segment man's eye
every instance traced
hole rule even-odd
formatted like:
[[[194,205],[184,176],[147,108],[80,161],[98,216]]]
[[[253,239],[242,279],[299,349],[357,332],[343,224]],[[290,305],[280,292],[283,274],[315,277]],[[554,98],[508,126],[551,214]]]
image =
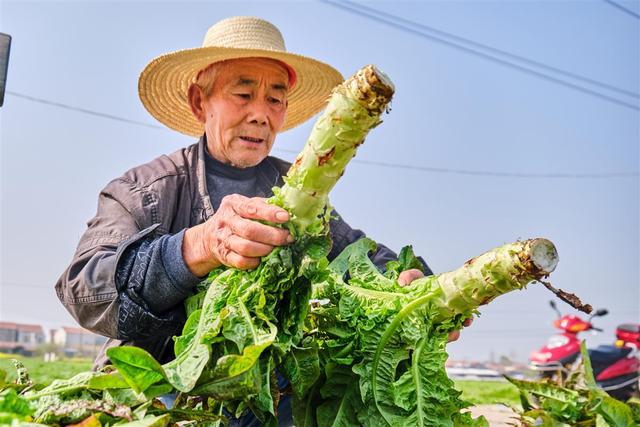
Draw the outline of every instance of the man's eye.
[[[283,101],[280,99],[271,97],[270,99],[269,97],[269,102],[273,103],[274,104],[281,104]]]
[[[246,93],[238,93],[235,95],[243,99],[250,99],[251,95]]]

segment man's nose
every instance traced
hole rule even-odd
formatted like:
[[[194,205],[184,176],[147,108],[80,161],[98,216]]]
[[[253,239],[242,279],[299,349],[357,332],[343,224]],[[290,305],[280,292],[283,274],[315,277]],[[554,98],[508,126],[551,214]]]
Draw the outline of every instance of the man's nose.
[[[257,124],[261,126],[269,125],[269,107],[265,101],[257,101],[257,100],[253,102],[252,101],[249,113],[247,118],[250,123]]]

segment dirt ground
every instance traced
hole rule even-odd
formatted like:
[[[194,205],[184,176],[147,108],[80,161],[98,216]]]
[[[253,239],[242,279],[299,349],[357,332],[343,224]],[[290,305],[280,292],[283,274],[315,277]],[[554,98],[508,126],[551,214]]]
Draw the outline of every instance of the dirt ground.
[[[478,405],[470,408],[471,413],[475,417],[482,415],[486,418],[491,427],[504,427],[518,425],[515,413],[509,408],[505,406],[493,404],[494,405]]]

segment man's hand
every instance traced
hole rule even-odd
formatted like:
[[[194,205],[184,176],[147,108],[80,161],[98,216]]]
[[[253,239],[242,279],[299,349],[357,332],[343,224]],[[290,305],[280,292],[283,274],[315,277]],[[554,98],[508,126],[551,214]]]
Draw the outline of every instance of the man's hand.
[[[402,271],[399,275],[398,279],[398,283],[403,287],[408,285],[415,280],[424,277],[424,273],[417,269],[410,269],[408,270]]]
[[[415,280],[425,276],[420,270],[416,269],[409,269],[401,272],[398,278],[398,283],[402,286],[406,286]],[[460,335],[460,331],[457,330],[449,333],[448,342],[452,342],[457,340]],[[473,318],[469,318],[464,321],[463,325],[466,327],[471,325],[473,321]]]
[[[287,211],[274,205],[267,204],[264,198],[248,198],[237,194],[233,194],[223,198],[219,208],[214,215],[204,223],[186,230],[183,243],[182,252],[185,263],[192,273],[199,277],[203,276],[220,265],[224,265],[241,269],[251,269],[257,267],[261,257],[267,255],[277,246],[281,246],[291,243],[293,239],[288,230],[262,224],[255,220],[261,220],[273,223],[284,223],[290,219]]]

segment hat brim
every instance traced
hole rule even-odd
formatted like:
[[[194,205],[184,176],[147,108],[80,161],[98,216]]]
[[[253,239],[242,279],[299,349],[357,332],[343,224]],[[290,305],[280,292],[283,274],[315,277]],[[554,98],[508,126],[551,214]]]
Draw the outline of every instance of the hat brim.
[[[290,129],[306,121],[324,107],[333,88],[344,80],[342,75],[332,67],[322,62],[296,54],[278,51],[217,47],[213,46],[181,50],[160,56],[152,60],[140,74],[138,85],[140,99],[149,113],[159,121],[172,129],[190,136],[201,136],[204,131],[203,126],[194,116],[190,108],[187,97],[188,89],[195,75],[211,63],[231,59],[254,57],[270,58],[282,61],[294,69],[296,73],[296,83],[288,95],[288,106],[285,122],[280,132]]]

